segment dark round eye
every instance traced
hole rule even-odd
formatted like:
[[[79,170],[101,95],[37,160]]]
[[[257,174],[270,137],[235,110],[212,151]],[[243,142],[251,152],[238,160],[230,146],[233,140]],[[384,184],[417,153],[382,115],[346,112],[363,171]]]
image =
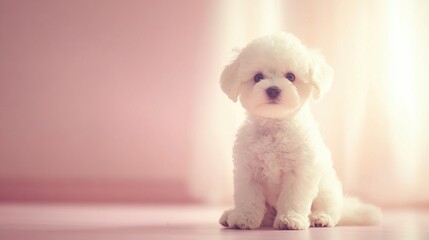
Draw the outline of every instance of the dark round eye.
[[[289,81],[293,82],[295,79],[295,75],[293,73],[289,72],[288,73],[287,72],[285,76]]]
[[[255,74],[254,78],[253,78],[255,82],[258,82],[262,80],[263,78],[264,80],[264,75],[262,73],[258,73],[256,74]]]

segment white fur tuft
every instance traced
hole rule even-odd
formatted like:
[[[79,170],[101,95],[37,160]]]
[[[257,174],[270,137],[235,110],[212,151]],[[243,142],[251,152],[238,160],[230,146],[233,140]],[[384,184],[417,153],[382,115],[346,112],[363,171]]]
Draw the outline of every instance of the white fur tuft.
[[[382,214],[381,210],[377,207],[372,205],[361,202],[359,199],[351,197],[344,197],[344,203],[341,218],[338,224],[339,225],[379,225],[382,220]]]

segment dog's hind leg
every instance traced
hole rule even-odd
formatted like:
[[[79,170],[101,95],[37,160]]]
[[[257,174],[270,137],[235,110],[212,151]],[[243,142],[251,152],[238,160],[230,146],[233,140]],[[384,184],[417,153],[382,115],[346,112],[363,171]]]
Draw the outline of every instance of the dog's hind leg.
[[[267,203],[266,204],[266,209],[263,221],[262,222],[261,226],[266,227],[272,227],[274,223],[275,218],[277,214],[277,212],[275,208],[271,206]]]

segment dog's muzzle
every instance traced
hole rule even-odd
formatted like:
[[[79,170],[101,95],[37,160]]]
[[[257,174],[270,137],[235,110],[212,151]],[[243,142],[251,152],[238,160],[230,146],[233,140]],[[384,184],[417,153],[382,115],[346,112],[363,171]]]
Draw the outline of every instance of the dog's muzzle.
[[[265,90],[267,95],[269,99],[273,99],[271,100],[277,99],[281,92],[281,88],[280,90],[277,86],[272,86],[270,87]]]

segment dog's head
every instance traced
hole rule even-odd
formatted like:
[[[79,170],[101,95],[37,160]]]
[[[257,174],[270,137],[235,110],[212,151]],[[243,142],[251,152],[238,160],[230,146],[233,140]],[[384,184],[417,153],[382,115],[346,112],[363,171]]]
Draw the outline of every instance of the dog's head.
[[[328,90],[331,84],[333,76],[332,68],[326,63],[324,58],[317,52],[306,48],[297,38],[290,34],[286,33],[279,33],[257,39],[250,43],[241,51],[233,62],[225,67],[220,80],[222,90],[227,94],[229,98],[235,102],[239,99],[243,107],[252,114],[264,117],[275,118],[280,118],[296,111],[307,102],[311,96],[316,100],[320,99],[324,93]]]

